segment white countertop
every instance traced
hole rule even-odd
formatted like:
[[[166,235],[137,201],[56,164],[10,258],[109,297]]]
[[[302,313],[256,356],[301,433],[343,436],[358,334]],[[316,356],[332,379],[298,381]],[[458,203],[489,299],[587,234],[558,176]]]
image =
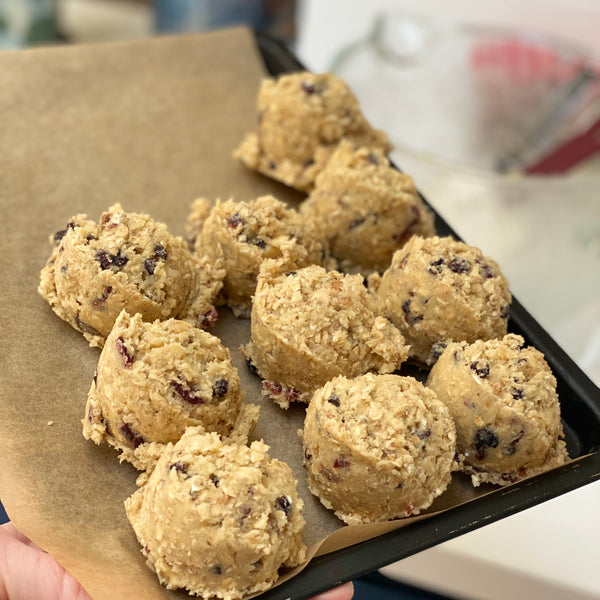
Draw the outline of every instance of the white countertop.
[[[600,485],[599,481],[449,541],[386,567],[382,572],[388,576],[464,600],[597,600],[600,596],[600,575],[598,569],[600,562]]]

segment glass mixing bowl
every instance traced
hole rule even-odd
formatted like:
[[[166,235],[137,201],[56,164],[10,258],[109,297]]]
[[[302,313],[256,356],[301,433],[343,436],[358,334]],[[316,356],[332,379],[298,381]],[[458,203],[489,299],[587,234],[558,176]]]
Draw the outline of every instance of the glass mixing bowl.
[[[377,18],[368,36],[341,50],[330,69],[349,83],[371,123],[387,133],[395,147],[391,157],[396,165],[414,178],[416,185],[436,210],[467,243],[477,246],[499,263],[517,297],[580,365],[600,381],[600,325],[597,308],[600,304],[600,151],[567,170],[559,170],[550,175],[532,175],[527,172],[545,156],[590,128],[600,117],[600,93],[595,58],[582,49],[539,34],[448,22],[404,13],[385,13]],[[600,134],[586,142],[600,146]]]
[[[402,13],[385,13],[377,16],[369,35],[340,51],[331,69],[348,82],[358,97],[367,116],[390,135],[397,150],[426,162],[445,163],[453,169],[458,166],[486,173],[518,175],[558,146],[589,128],[600,118],[600,78],[594,67],[595,59],[580,48],[541,35],[451,22]],[[600,177],[600,160],[592,170],[588,160],[586,173]],[[579,164],[572,174],[581,175],[582,169]]]

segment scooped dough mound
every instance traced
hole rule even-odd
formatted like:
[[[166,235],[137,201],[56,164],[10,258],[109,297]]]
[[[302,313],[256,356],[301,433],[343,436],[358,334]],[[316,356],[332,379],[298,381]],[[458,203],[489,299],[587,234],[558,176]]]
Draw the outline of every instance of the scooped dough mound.
[[[462,470],[470,474],[474,485],[486,482],[504,485],[566,462],[567,455],[560,415],[560,407],[556,390],[556,380],[542,354],[534,347],[523,347],[524,341],[519,335],[509,334],[500,340],[477,341],[471,344],[459,342],[448,345],[430,372],[427,384],[448,407],[457,429],[457,451]]]
[[[296,482],[288,465],[268,456],[268,446],[261,442],[253,442],[250,447],[222,442],[217,434],[205,434],[196,428],[189,428],[176,445],[168,444],[146,484],[125,501],[126,513],[140,543],[149,567],[155,571],[161,583],[170,589],[185,588],[191,593],[206,598],[238,599],[249,594],[266,590],[277,580],[279,568],[295,566],[304,561],[307,551],[301,537],[305,522],[301,512],[304,504],[297,494]]]
[[[83,427],[83,436],[99,444],[106,441],[123,452],[121,458],[136,463],[133,450],[141,445],[153,442],[163,444],[177,441],[188,426],[201,426],[207,431],[229,436],[237,427],[249,433],[257,419],[259,406],[244,406],[242,401],[244,396],[237,370],[233,367],[229,350],[223,346],[218,338],[184,321],[172,319],[164,321],[144,322],[139,314],[132,316],[122,310],[102,351],[95,376],[89,391]]]
[[[377,375],[370,373],[353,379],[337,377],[315,392],[307,410],[303,438],[309,487],[327,508],[333,509],[338,517],[349,524],[383,521],[417,514],[428,507],[449,485],[454,462],[456,435],[448,410],[435,394],[413,378],[394,375]]]
[[[145,320],[176,318],[186,319],[201,327],[208,327],[216,320],[217,314],[212,303],[222,286],[223,271],[205,258],[194,257],[182,238],[172,236],[165,225],[146,215],[125,212],[118,203],[102,214],[99,223],[90,220],[83,214],[74,216],[64,229],[54,235],[55,248],[42,272],[38,291],[49,303],[56,314],[82,333],[92,346],[102,346],[121,310],[125,309],[131,314],[140,313]]]
[[[188,221],[188,234],[195,242],[196,254],[208,256],[212,260],[222,260],[226,273],[222,292],[226,303],[236,315],[249,317],[252,297],[255,291],[258,272],[263,260],[276,259],[281,273],[312,264],[321,264],[326,258],[326,249],[317,235],[315,227],[303,219],[300,214],[272,196],[263,196],[251,201],[218,201],[212,208],[207,208],[208,201],[203,199],[194,202]]]
[[[258,125],[256,131],[249,133],[233,155],[248,167],[300,190],[309,191],[338,143],[344,138],[362,146],[379,148],[387,153],[391,150],[391,144],[384,133],[371,127],[362,113],[357,99],[344,81],[331,74],[315,74],[307,72],[299,72],[264,81],[258,95]]]
[[[260,273],[251,315],[251,341],[243,349],[249,365],[263,380],[263,393],[286,409],[291,401],[309,402],[313,392],[338,374],[353,377],[370,371],[388,373],[396,370],[407,357],[408,349],[400,332],[386,319],[375,314],[376,303],[363,284],[363,278],[358,275],[345,275],[313,265],[282,275],[270,271],[270,263],[265,263]]]
[[[455,341],[500,338],[506,334],[511,297],[507,281],[496,262],[482,254],[479,249],[448,237],[434,237],[424,238],[415,235],[403,248],[395,253],[391,264],[382,277],[377,291],[382,313],[398,327],[411,347],[410,356],[417,362],[431,365],[437,358],[446,343]]]
[[[317,227],[330,246],[331,254],[339,262],[341,270],[366,274],[376,271],[382,272],[389,266],[394,252],[400,248],[414,235],[426,237],[435,235],[433,214],[420,197],[411,178],[391,166],[384,153],[377,149],[357,148],[349,141],[342,141],[317,179],[315,187],[300,208],[301,213]]]

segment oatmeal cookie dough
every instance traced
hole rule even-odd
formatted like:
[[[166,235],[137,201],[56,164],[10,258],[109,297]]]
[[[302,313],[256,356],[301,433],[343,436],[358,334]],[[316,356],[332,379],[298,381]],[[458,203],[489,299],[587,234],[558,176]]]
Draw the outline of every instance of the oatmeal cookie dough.
[[[237,599],[266,590],[277,580],[279,568],[296,566],[305,560],[307,550],[301,538],[305,522],[301,512],[304,504],[295,491],[297,483],[287,464],[269,457],[267,445],[254,441],[250,447],[222,442],[216,434],[203,434],[201,430],[190,428],[176,444],[167,446],[145,485],[125,501],[126,513],[139,541],[148,565],[157,575],[161,583],[170,589],[184,588],[193,594],[207,598]]]
[[[542,354],[534,347],[525,347],[523,338],[512,333],[499,340],[477,341],[471,344],[459,342],[448,345],[430,372],[427,384],[448,407],[457,429],[457,450],[461,469],[470,474],[475,487],[484,482],[505,485],[563,463],[568,459],[560,415],[560,407],[556,390],[556,380]]]
[[[249,434],[258,418],[259,406],[242,404],[244,394],[237,371],[232,364],[229,350],[223,346],[218,338],[184,321],[172,319],[164,321],[144,322],[139,314],[131,316],[123,310],[117,319],[102,351],[95,376],[89,391],[83,423],[83,436],[99,444],[106,441],[122,452],[121,457],[141,469],[133,449],[149,443],[164,444],[177,441],[188,426],[202,426],[206,431],[229,437],[234,431]]]
[[[75,215],[63,230],[54,235],[55,246],[46,265],[42,270],[38,291],[48,302],[56,314],[82,333],[92,346],[102,346],[121,310],[125,309],[131,314],[140,313],[145,320],[176,318],[186,319],[199,326],[206,327],[215,322],[217,315],[213,302],[222,286],[223,270],[212,264],[204,257],[193,256],[183,238],[171,236],[165,225],[146,215],[126,212],[116,203],[103,213],[98,223],[88,219],[84,214]]]
[[[399,368],[408,355],[408,349],[401,334],[387,319],[376,315],[376,304],[363,284],[361,275],[345,275],[313,265],[283,275],[270,271],[271,264],[266,262],[260,272],[251,315],[251,340],[242,350],[250,367],[263,379],[263,393],[285,409],[290,401],[309,402],[313,392],[338,374],[352,377],[369,372],[389,373]]]
[[[259,122],[255,131],[247,135],[233,155],[248,167],[302,191],[310,191],[317,176],[323,168],[338,143],[344,138],[362,146],[378,148],[387,153],[393,148],[384,132],[373,129],[362,113],[357,99],[344,81],[331,74],[315,74],[307,72],[299,72],[264,81],[258,95]]]
[[[390,520],[417,514],[431,505],[434,499],[445,491],[450,482],[454,463],[456,433],[447,408],[432,391],[413,378],[394,375],[377,375],[369,373],[353,379],[337,377],[315,392],[308,408],[302,437],[305,451],[305,464],[310,489],[328,509],[333,509],[338,517],[349,525]]]
[[[511,295],[508,288],[508,283],[496,262],[482,254],[479,249],[448,237],[434,237],[424,238],[415,235],[403,248],[395,253],[391,264],[376,287],[382,313],[398,327],[411,347],[409,356],[417,362],[428,365],[433,364],[446,343],[453,341],[501,338],[506,334]]]
[[[300,208],[301,213],[318,228],[329,244],[331,253],[344,272],[358,272],[368,274],[374,271],[383,272],[389,266],[394,252],[399,249],[414,235],[429,237],[435,234],[434,217],[417,192],[411,177],[392,167],[384,153],[376,149],[358,148],[348,141],[342,141],[316,180],[315,187]]]
[[[218,201],[211,209],[207,200],[203,199],[194,202],[188,221],[188,236],[195,241],[195,251],[200,256],[206,255],[212,260],[221,260],[226,273],[222,293],[226,303],[237,316],[250,317],[251,300],[256,288],[256,281],[261,263],[268,258],[277,260],[279,271],[283,273],[311,264],[328,264],[326,247],[319,237],[313,224],[305,221],[300,214],[272,196],[263,196],[251,201]]]

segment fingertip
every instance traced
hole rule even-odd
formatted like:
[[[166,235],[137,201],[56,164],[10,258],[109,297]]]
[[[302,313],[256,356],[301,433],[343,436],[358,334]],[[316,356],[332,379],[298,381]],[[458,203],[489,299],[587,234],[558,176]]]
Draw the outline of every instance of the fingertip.
[[[351,581],[315,596],[310,600],[351,600],[354,594],[354,587]]]
[[[11,521],[8,521],[0,526],[0,535],[6,535],[23,544],[34,548],[42,552],[46,552],[36,544],[15,527]]]

